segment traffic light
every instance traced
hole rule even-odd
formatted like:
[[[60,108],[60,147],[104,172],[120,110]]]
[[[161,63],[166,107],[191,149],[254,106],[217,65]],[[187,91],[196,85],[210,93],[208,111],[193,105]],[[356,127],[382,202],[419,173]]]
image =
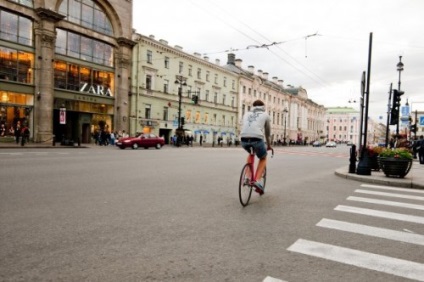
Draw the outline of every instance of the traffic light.
[[[390,121],[390,125],[397,125],[399,118],[399,109],[392,108],[391,110]]]
[[[401,103],[401,97],[404,93],[404,91],[399,91],[395,89],[393,91],[393,108],[395,108],[399,109],[401,104],[400,101]]]
[[[410,131],[415,134],[416,134],[417,128],[416,124],[412,124],[410,127]]]
[[[390,125],[398,125],[400,107],[401,103],[401,97],[404,93],[403,91],[399,91],[395,89],[393,91],[393,100],[391,112]]]
[[[199,99],[198,95],[193,95],[192,98],[192,100],[194,104],[198,104],[198,97]]]
[[[181,125],[182,127],[185,123],[185,118],[183,117],[181,117]]]

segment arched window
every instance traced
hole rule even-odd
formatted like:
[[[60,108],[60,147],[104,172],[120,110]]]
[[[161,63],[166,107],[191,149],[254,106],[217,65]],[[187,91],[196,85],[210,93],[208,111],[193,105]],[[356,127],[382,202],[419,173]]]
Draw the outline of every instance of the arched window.
[[[109,35],[113,35],[112,25],[106,15],[100,7],[94,1],[90,0],[64,0],[61,5],[59,9],[60,13],[65,15],[67,20],[74,23],[78,24],[93,30]]]

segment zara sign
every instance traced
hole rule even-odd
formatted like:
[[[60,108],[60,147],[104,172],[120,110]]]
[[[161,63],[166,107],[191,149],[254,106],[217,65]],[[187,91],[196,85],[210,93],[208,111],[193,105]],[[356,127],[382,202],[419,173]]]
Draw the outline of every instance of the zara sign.
[[[80,92],[97,95],[102,96],[108,96],[110,97],[114,95],[110,89],[111,88],[105,88],[104,86],[100,85],[89,85],[88,83],[84,83],[80,89]]]

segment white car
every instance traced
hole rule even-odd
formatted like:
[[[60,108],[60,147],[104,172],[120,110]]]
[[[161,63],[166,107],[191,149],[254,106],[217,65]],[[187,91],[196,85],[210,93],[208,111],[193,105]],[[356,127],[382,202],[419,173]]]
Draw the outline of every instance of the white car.
[[[332,141],[328,141],[330,142],[327,142],[325,146],[328,147],[335,147],[333,148],[337,147],[337,144],[334,142]]]

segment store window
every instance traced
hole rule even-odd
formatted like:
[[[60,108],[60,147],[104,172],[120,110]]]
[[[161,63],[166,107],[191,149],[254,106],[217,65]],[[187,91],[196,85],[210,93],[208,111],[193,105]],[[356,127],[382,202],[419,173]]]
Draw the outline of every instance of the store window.
[[[60,29],[56,29],[57,33],[57,38],[56,42],[55,51],[58,54],[66,55],[72,57],[102,65],[113,67],[113,48],[112,46],[97,40],[74,33]]]
[[[91,0],[86,0],[82,1],[78,0],[63,0],[63,1],[59,9],[59,13],[63,14],[67,17],[65,19],[69,21],[80,25],[98,32],[113,36],[113,31],[112,26],[110,21],[101,7]]]
[[[114,82],[114,73],[91,68],[86,66],[81,66],[61,61],[55,61],[54,70],[54,84],[55,88],[64,89],[102,96],[113,96]]]
[[[2,10],[0,10],[0,23],[1,27],[0,32],[0,39],[16,42],[25,45],[32,46],[33,44],[32,35],[33,25],[31,20],[27,18]]]
[[[32,73],[34,60],[34,54],[13,49],[4,47],[0,47],[0,79],[14,81],[29,84],[33,84],[33,77]]]

